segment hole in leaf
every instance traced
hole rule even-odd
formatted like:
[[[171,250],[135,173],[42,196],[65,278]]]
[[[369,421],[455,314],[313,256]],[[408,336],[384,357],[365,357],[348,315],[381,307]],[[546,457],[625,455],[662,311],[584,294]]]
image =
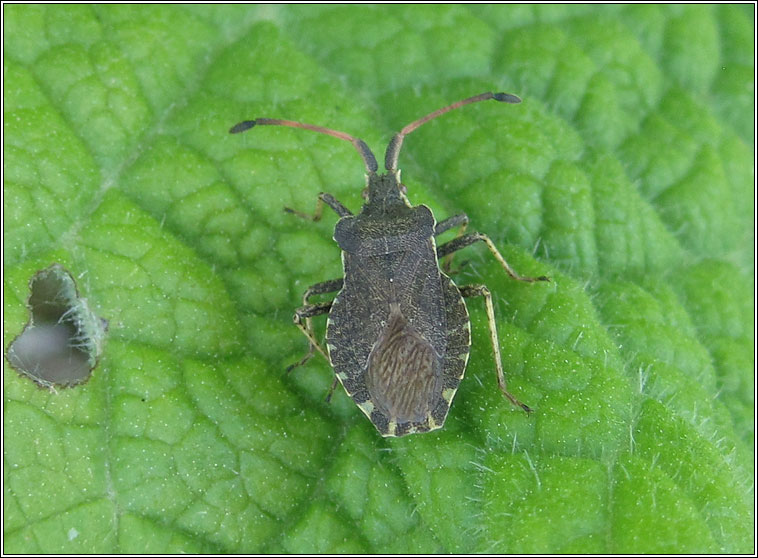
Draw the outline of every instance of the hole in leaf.
[[[99,358],[107,329],[107,321],[96,316],[89,308],[86,300],[79,296],[74,279],[68,271],[58,264],[53,265],[36,273],[30,282],[31,293],[28,301],[31,317],[23,332],[14,340],[8,349],[6,356],[11,366],[43,387],[70,387],[87,381]]]

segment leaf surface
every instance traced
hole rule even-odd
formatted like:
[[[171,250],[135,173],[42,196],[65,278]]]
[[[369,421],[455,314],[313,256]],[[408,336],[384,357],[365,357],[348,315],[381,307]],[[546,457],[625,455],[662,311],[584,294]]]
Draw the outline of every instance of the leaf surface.
[[[312,6],[6,5],[5,18],[4,336],[6,349],[27,323],[28,280],[55,261],[70,270],[93,311],[110,322],[104,351],[89,383],[55,392],[38,388],[6,364],[4,376],[4,551],[11,553],[560,553],[752,553],[753,547],[753,166],[753,14],[747,6]],[[430,205],[438,220],[465,210],[474,229],[488,234],[520,274],[551,276],[551,284],[519,284],[509,279],[483,246],[468,249],[457,283],[486,283],[495,295],[499,334],[511,391],[537,411],[529,417],[508,405],[497,390],[483,303],[471,299],[472,358],[444,430],[398,439],[383,439],[341,390],[326,404],[332,372],[317,358],[286,376],[283,369],[303,355],[307,345],[290,320],[308,285],[341,276],[339,250],[331,240],[334,215],[314,225],[281,211],[284,206],[310,213],[321,190],[332,194],[356,212],[362,203],[363,168],[352,147],[306,131],[267,127],[229,136],[230,125],[256,117],[288,118],[356,134],[378,152],[403,125],[450,102],[488,90],[519,94],[522,104],[481,103],[447,115],[409,135],[399,159],[411,201]]]

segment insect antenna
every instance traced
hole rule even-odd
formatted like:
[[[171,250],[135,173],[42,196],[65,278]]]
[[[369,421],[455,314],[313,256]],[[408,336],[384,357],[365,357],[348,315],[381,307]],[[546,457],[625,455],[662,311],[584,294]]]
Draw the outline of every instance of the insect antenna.
[[[359,153],[369,173],[374,173],[378,170],[378,165],[375,157],[366,143],[362,140],[345,133],[322,127],[293,121],[277,119],[259,118],[258,119],[245,121],[239,123],[232,127],[228,132],[233,134],[243,132],[257,125],[277,125],[297,128],[301,128],[325,134],[350,142],[356,149]]]
[[[397,170],[397,162],[400,150],[405,136],[427,122],[443,114],[471,103],[493,99],[501,102],[514,103],[520,103],[521,99],[514,95],[506,93],[497,93],[487,92],[468,98],[464,99],[437,110],[409,124],[393,137],[388,146],[385,157],[385,166],[386,170],[391,171]]]

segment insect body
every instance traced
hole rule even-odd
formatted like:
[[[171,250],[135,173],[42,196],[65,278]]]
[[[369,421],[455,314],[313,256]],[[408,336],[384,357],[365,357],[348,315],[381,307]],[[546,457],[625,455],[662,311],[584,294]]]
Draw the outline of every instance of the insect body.
[[[292,367],[303,364],[318,350],[334,368],[337,380],[383,436],[399,436],[441,428],[466,368],[470,347],[470,324],[464,297],[483,296],[486,304],[499,388],[511,402],[529,412],[530,408],[519,401],[507,391],[497,335],[491,294],[485,285],[456,286],[446,273],[453,252],[479,241],[485,242],[493,255],[512,278],[522,281],[547,281],[546,277],[521,277],[513,271],[488,237],[479,233],[463,234],[469,219],[464,213],[437,222],[427,205],[411,206],[397,168],[397,160],[404,137],[429,120],[464,105],[490,99],[511,103],[521,102],[518,97],[504,93],[483,93],[442,108],[408,125],[392,138],[385,155],[386,174],[378,174],[376,159],[364,141],[347,134],[312,125],[278,119],[259,119],[238,123],[229,132],[238,133],[259,125],[279,125],[302,128],[330,135],[351,142],[361,155],[367,170],[366,202],[357,216],[329,194],[320,193],[314,219],[319,220],[325,203],[340,216],[333,237],[342,250],[344,277],[312,285],[303,296],[303,306],[296,310],[294,321],[310,341],[309,353]],[[327,313],[326,352],[314,336],[310,318]],[[437,247],[435,237],[455,227],[460,227],[460,234],[452,240]],[[338,292],[333,301],[310,304],[312,295]]]

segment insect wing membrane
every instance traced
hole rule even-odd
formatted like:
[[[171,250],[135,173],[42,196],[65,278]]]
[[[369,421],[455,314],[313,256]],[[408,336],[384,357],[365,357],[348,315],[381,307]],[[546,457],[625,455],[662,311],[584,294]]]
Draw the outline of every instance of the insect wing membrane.
[[[411,327],[402,313],[398,304],[392,304],[389,319],[380,337],[369,356],[366,381],[371,399],[392,421],[399,423],[423,421],[430,413],[437,393],[439,392],[441,359],[429,341]]]

